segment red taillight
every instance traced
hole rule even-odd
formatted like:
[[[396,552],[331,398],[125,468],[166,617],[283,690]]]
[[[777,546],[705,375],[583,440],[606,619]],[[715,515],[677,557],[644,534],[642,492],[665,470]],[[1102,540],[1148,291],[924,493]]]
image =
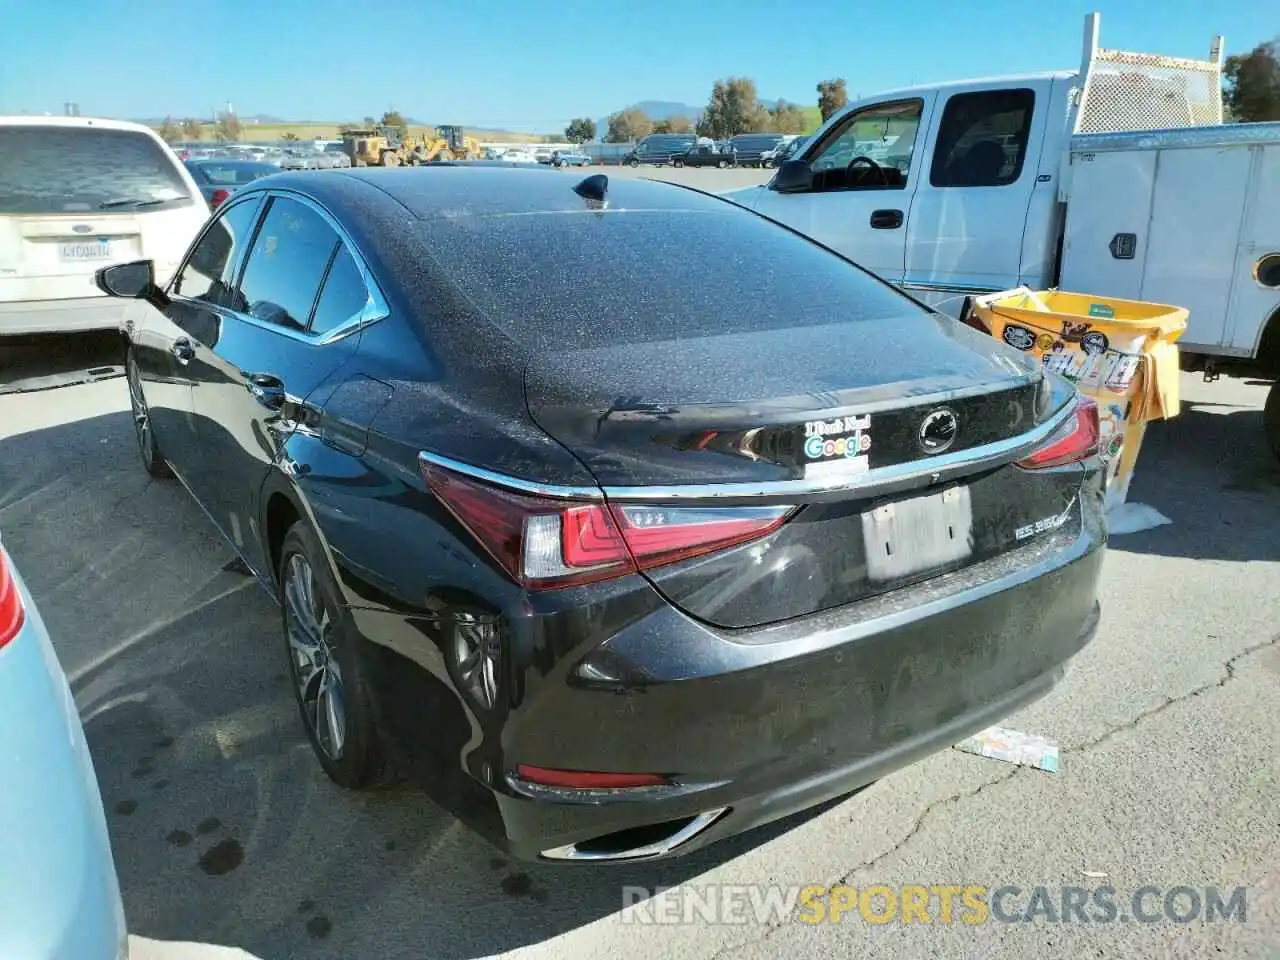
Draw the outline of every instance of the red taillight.
[[[716,551],[764,536],[777,529],[796,508],[789,506],[747,507],[670,507],[573,501],[513,493],[424,462],[423,469],[430,490],[516,581],[530,588],[557,588],[621,576]]]
[[[223,202],[227,200],[230,195],[230,191],[220,188],[214,190],[211,195],[210,206],[215,209]]]
[[[25,618],[25,612],[18,592],[17,585],[10,572],[6,555],[0,550],[0,648],[15,638],[23,625]]]
[[[1095,455],[1098,451],[1100,432],[1098,408],[1095,399],[1082,395],[1077,397],[1074,413],[1045,443],[1024,459],[1018,461],[1018,465],[1027,469],[1037,469],[1068,464]]]
[[[519,764],[516,773],[523,781],[548,786],[587,789],[616,789],[664,785],[668,782],[665,777],[655,774],[614,773],[606,772],[569,771]]]

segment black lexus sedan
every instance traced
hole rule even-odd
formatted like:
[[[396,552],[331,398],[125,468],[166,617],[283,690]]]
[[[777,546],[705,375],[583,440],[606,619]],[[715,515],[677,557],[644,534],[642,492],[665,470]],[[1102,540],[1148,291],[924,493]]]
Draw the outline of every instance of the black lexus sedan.
[[[145,301],[128,332],[127,379],[143,466],[157,476],[177,475],[281,608],[282,640],[305,728],[319,762],[338,785],[363,788],[408,768],[425,789],[519,857],[577,861],[630,860],[675,855],[844,794],[1004,718],[1051,687],[1098,627],[1097,585],[1105,541],[1095,405],[1026,355],[922,306],[820,245],[732,203],[675,185],[467,165],[278,175],[245,185],[218,209],[167,288],[156,288],[149,261],[108,266],[97,277],[104,292]]]

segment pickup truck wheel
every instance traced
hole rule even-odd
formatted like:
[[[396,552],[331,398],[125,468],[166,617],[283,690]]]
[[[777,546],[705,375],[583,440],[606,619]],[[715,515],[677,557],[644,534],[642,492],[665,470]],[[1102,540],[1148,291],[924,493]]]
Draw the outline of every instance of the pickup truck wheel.
[[[673,167],[678,168],[683,168],[684,164],[683,160],[677,159],[672,161]]]
[[[1274,458],[1280,462],[1280,379],[1270,388],[1264,411],[1264,426],[1267,442]]]
[[[728,166],[728,162],[726,160],[720,159],[717,164],[718,168],[724,169]]]
[[[635,159],[631,159],[626,162],[629,167],[636,168],[639,166],[639,161]]]

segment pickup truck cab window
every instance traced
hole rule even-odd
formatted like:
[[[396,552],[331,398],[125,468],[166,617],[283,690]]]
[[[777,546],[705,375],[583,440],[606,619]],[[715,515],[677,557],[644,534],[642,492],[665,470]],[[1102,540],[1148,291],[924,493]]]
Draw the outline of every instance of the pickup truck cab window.
[[[852,113],[839,125],[833,128],[811,155],[809,162],[814,174],[814,191],[847,190],[900,190],[906,188],[913,154],[924,108],[923,99],[910,99],[872,105]]]
[[[1034,115],[1035,95],[1031,89],[1006,89],[957,94],[949,98],[943,112],[930,171],[930,184],[935,187],[995,187],[1008,185],[1017,181],[1022,169]]]

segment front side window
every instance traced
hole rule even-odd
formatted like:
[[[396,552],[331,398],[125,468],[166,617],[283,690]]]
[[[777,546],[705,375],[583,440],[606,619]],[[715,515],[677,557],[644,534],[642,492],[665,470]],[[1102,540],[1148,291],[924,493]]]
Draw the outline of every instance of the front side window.
[[[183,297],[231,307],[234,272],[241,250],[249,241],[260,205],[259,197],[252,197],[226,206],[209,225],[174,280],[173,293]]]
[[[0,125],[0,214],[125,213],[167,209],[192,203],[192,196],[174,160],[153,137],[138,131],[75,126]]]
[[[240,283],[237,309],[257,319],[300,332],[306,331],[321,283],[339,240],[337,234],[320,213],[304,203],[285,197],[274,197],[253,242]]]
[[[930,183],[936,187],[990,187],[1010,185],[1018,180],[1024,162],[1034,109],[1034,92],[1029,89],[1013,89],[952,95],[945,106],[930,174]]]
[[[825,190],[902,189],[906,187],[915,145],[923,111],[923,100],[913,99],[869,106],[852,114],[826,137],[809,163],[815,174],[814,189]]]

